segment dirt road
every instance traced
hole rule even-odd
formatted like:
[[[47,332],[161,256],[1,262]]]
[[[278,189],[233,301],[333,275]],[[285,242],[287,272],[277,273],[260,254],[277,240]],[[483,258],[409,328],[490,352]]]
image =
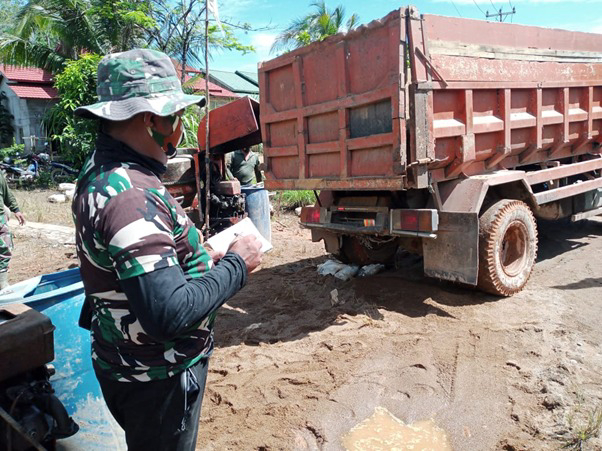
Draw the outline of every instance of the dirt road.
[[[343,282],[316,274],[316,265],[324,260],[321,244],[311,244],[307,231],[298,229],[294,221],[273,225],[276,249],[268,258],[262,270],[253,275],[248,286],[225,306],[217,322],[217,343],[203,409],[199,449],[215,450],[232,449],[342,449],[341,437],[381,406],[406,423],[432,418],[446,432],[454,450],[534,450],[557,449],[573,439],[595,415],[591,410],[602,406],[602,330],[599,326],[602,316],[602,220],[580,224],[542,225],[538,264],[526,290],[511,298],[501,299],[423,277],[419,260],[411,257],[400,258],[399,267],[370,278]],[[583,449],[602,449],[602,439],[588,439]],[[330,291],[336,288],[343,304],[331,306]]]
[[[514,297],[502,299],[423,277],[419,259],[401,255],[397,268],[370,278],[343,282],[316,274],[316,265],[326,260],[321,243],[310,243],[309,232],[298,228],[296,217],[283,217],[273,224],[274,251],[267,255],[263,267],[251,277],[249,285],[223,308],[217,321],[216,342],[203,408],[198,449],[210,450],[342,449],[341,437],[381,406],[408,424],[429,418],[445,431],[454,450],[556,450],[579,435],[596,416],[593,409],[602,408],[602,329],[600,325],[602,314],[602,219],[571,225],[541,225],[538,263],[526,290]],[[12,281],[74,265],[73,246],[64,240],[48,241],[34,232],[14,228],[17,245],[11,271]],[[583,449],[602,450],[602,440],[596,437],[586,440]],[[336,287],[341,304],[332,305],[330,292]]]

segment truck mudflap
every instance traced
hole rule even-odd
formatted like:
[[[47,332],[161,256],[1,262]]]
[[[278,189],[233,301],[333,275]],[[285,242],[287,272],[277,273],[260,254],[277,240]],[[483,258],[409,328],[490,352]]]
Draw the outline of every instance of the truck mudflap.
[[[428,276],[473,285],[477,285],[478,275],[478,262],[479,226],[477,213],[447,212],[439,211],[439,225],[436,239],[423,239],[424,272]]]

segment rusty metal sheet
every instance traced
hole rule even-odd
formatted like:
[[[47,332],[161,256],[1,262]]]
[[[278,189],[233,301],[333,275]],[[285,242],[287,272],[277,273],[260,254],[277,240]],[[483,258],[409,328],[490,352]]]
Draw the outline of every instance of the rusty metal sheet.
[[[543,183],[548,181],[583,173],[591,171],[602,169],[602,158],[596,158],[594,159],[577,163],[563,165],[556,167],[533,172],[527,174],[526,179],[531,186],[539,183]]]
[[[477,285],[478,275],[478,242],[479,226],[477,213],[467,213],[439,212],[439,228],[436,239],[423,239],[424,271],[427,276],[473,285]]]
[[[415,8],[409,6],[347,34],[337,35],[262,64],[260,68],[262,119],[268,180],[273,177],[276,186],[345,189],[388,189],[392,175],[400,175],[404,188],[425,188],[435,183],[581,155],[599,153],[602,132],[602,35],[428,15],[421,16]],[[370,183],[352,181],[366,176],[374,180]],[[409,72],[405,67],[406,54],[411,63]]]
[[[293,190],[297,189],[302,190],[383,190],[396,191],[404,189],[404,182],[403,177],[381,178],[352,178],[348,179],[330,178],[309,178],[302,180],[292,178],[295,167],[294,159],[291,163],[292,168],[286,169],[290,175],[278,177],[272,173],[270,177],[266,177],[265,187],[270,190]],[[278,170],[283,169],[279,165]]]
[[[261,132],[259,126],[259,103],[253,99],[248,97],[244,97],[210,111],[210,145],[212,153],[225,153],[258,144],[262,142]],[[200,150],[204,152],[206,145],[206,118],[203,118],[198,129],[197,136]]]
[[[521,48],[544,49],[563,50],[573,52],[599,52],[602,48],[602,35],[598,34],[563,30],[540,27],[519,25],[471,19],[456,18],[424,14],[426,32],[431,40],[436,41],[461,42],[467,44],[485,44]]]
[[[359,189],[382,190],[393,185],[397,190],[403,187],[403,168],[405,164],[405,66],[403,44],[405,37],[405,10],[391,12],[384,18],[347,33],[334,36],[261,64],[259,68],[260,85],[263,89],[261,99],[261,127],[264,132],[264,151],[266,167],[266,185],[273,188],[285,186],[295,189],[324,189],[335,185],[340,189]]]
[[[408,18],[414,91],[423,97],[432,95],[432,112],[429,104],[415,95],[411,100],[416,105],[424,105],[414,111],[411,130],[412,157],[417,159],[430,148],[430,132],[434,141],[434,158],[429,165],[428,181],[439,181],[579,155],[593,153],[602,133],[602,44],[602,35],[429,15],[419,16],[414,9],[408,9]],[[414,177],[428,177],[424,171]],[[427,122],[424,126],[425,110]]]
[[[495,173],[479,175],[461,179],[437,183],[435,188],[440,204],[440,210],[450,212],[467,212],[478,213],[490,186],[495,186],[518,181],[523,183],[527,192],[530,192],[530,188],[525,181],[525,171],[499,171]]]

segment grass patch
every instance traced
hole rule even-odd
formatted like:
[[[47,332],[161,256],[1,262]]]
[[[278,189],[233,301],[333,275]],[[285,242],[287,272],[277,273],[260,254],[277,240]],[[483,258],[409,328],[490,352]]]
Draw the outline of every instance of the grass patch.
[[[593,409],[584,409],[581,405],[577,405],[574,409],[568,416],[568,424],[570,432],[569,436],[564,439],[563,449],[579,451],[583,450],[587,441],[598,435],[602,424],[602,408],[599,406]]]
[[[58,191],[52,190],[30,190],[12,189],[20,209],[25,215],[27,221],[37,222],[68,226],[73,226],[73,221],[71,211],[71,202],[57,204],[48,202],[48,196],[58,193]],[[14,218],[11,221],[14,227]]]
[[[312,205],[317,201],[313,191],[309,190],[290,190],[288,191],[278,191],[273,202],[277,209],[289,210],[293,210],[298,207],[304,207],[302,206]]]

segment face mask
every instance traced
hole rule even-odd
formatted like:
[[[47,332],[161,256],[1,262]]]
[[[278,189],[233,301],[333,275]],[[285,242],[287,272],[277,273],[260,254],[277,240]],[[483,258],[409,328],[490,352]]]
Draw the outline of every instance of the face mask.
[[[166,154],[168,158],[174,158],[177,154],[177,147],[180,143],[183,135],[182,126],[182,121],[178,115],[171,115],[166,117],[172,123],[172,133],[168,135],[164,135],[148,127],[147,128],[148,133],[153,139],[163,150]]]

